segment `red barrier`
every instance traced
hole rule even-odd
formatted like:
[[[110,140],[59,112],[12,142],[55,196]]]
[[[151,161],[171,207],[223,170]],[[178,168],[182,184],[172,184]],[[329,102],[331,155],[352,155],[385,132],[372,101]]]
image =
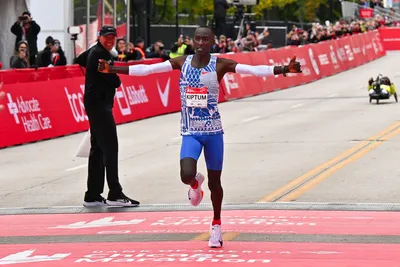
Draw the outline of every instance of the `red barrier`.
[[[6,84],[10,84],[45,81],[65,79],[68,78],[80,77],[84,76],[84,70],[78,65],[70,65],[66,66],[47,67],[35,69],[31,68],[27,69],[18,69],[0,70],[0,83]],[[122,66],[126,65],[145,64],[152,64],[164,61],[159,58],[152,58],[150,59],[141,60],[135,61],[130,61],[129,63],[121,62],[116,62],[115,65]]]
[[[8,146],[56,137],[87,130],[88,123],[83,104],[84,79],[74,66],[68,66],[60,69],[54,68],[47,72],[41,70],[34,72],[35,80],[42,80],[38,82],[29,82],[33,75],[31,70],[19,70],[11,73],[25,79],[19,84],[6,84],[2,87],[7,93],[5,100],[6,110],[0,114],[0,148]],[[233,59],[241,63],[257,65],[265,64],[270,65],[278,65],[287,64],[295,54],[303,69],[303,74],[289,74],[285,79],[281,75],[262,78],[241,74],[227,73],[221,82],[220,102],[236,99],[258,94],[291,87],[314,81],[366,63],[387,54],[380,41],[378,32],[374,31],[337,40],[298,47],[288,47],[260,52],[220,55],[220,57]],[[155,116],[180,111],[180,95],[178,86],[179,76],[179,70],[171,73],[158,74],[147,77],[133,77],[121,74],[122,86],[117,89],[114,104],[115,119],[118,124]],[[63,74],[66,78],[56,79]]]
[[[379,28],[380,39],[385,50],[389,51],[392,50],[400,50],[400,28],[382,27],[383,28]]]

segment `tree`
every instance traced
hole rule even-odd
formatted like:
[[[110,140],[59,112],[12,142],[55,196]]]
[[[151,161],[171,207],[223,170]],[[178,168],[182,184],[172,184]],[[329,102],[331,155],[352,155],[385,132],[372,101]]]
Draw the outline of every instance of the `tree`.
[[[253,8],[253,12],[256,13],[257,16],[261,16],[266,9],[272,9],[270,8],[275,7],[283,8],[287,5],[296,2],[296,0],[260,0],[260,1],[259,5],[258,5]]]
[[[178,0],[178,9],[180,14],[187,14],[190,21],[193,21],[197,16],[201,16],[204,18],[208,15],[212,15],[214,10],[214,3],[213,5],[214,0]],[[155,6],[152,7],[156,12],[156,17],[153,19],[156,21],[161,17],[164,12],[165,7],[165,16],[164,20],[170,22],[175,21],[175,8],[172,4],[172,0],[155,0]]]

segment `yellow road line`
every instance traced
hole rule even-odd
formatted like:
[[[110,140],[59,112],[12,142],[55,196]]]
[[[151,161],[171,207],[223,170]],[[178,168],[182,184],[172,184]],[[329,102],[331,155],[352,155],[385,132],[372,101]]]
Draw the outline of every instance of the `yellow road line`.
[[[223,234],[223,240],[226,241],[230,241],[232,240],[240,234],[240,232],[227,232]]]
[[[195,237],[190,240],[192,241],[208,241],[210,237],[210,233],[208,231],[207,233],[203,233],[195,236]],[[230,241],[232,240],[240,234],[240,232],[225,232],[227,233],[223,233],[223,240],[226,241]]]
[[[207,232],[205,233],[204,233],[197,235],[193,238],[190,240],[195,241],[205,241],[209,239],[210,238],[210,234],[211,233]]]
[[[258,202],[270,202],[278,200],[283,201],[289,201],[296,198],[307,190],[298,189],[297,187],[302,186],[302,183],[306,183],[311,184],[311,180],[307,182],[310,178],[317,181],[326,179],[329,175],[365,154],[375,147],[380,145],[380,142],[374,142],[378,139],[384,141],[397,134],[400,129],[395,129],[400,127],[400,122],[396,122],[381,132],[365,141],[360,142],[359,144],[347,150],[338,156],[318,166],[287,184],[257,201]],[[286,197],[282,195],[287,194]],[[363,151],[367,151],[364,154]],[[326,177],[324,178],[318,178],[320,177]]]

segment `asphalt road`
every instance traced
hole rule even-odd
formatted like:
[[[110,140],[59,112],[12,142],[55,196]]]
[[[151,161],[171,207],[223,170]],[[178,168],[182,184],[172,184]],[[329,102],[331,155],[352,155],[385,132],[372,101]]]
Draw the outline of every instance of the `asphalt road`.
[[[400,148],[400,104],[391,99],[379,105],[367,101],[367,79],[380,73],[387,75],[398,85],[400,81],[396,71],[400,53],[389,53],[385,57],[352,70],[305,85],[281,91],[226,103],[220,105],[225,131],[225,159],[223,175],[223,184],[225,192],[225,203],[268,201],[333,202],[356,203],[400,202],[399,184]],[[75,206],[81,205],[86,188],[87,160],[73,157],[83,137],[83,133],[57,139],[5,149],[0,152],[1,208],[22,207]],[[118,126],[120,149],[120,178],[126,194],[146,204],[187,203],[187,187],[181,183],[179,176],[179,114],[175,113]],[[206,173],[203,155],[199,162],[199,171]],[[204,202],[209,203],[209,192],[207,188]],[[104,196],[108,192],[106,186]]]

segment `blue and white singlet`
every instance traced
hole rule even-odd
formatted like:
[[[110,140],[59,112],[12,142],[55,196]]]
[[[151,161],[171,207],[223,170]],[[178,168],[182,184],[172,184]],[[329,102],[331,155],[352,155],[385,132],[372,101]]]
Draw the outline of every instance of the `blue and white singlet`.
[[[181,69],[180,81],[179,81],[181,101],[181,135],[213,135],[223,133],[223,129],[220,114],[218,110],[219,86],[216,69],[217,57],[212,55],[207,66],[203,68],[195,68],[190,65],[194,55],[188,55]]]

